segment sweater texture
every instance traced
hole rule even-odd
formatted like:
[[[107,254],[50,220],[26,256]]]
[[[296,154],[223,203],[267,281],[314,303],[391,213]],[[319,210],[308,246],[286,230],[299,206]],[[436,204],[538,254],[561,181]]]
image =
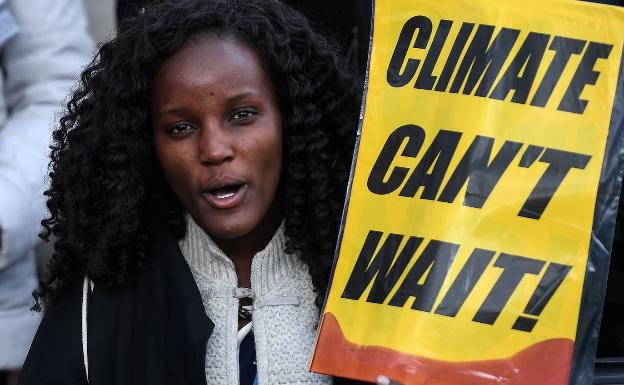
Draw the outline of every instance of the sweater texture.
[[[259,385],[278,384],[331,384],[331,377],[308,372],[308,366],[314,344],[319,316],[319,311],[315,304],[316,295],[307,266],[298,256],[285,254],[285,237],[283,223],[268,245],[253,257],[251,272],[251,291],[237,289],[238,280],[233,263],[203,230],[189,216],[187,220],[187,234],[179,243],[181,249],[199,289],[207,316],[215,323],[214,330],[207,343],[205,366],[207,383],[213,385],[239,384],[238,350],[237,337],[239,296],[251,296],[253,301],[252,323],[256,346],[258,381]]]

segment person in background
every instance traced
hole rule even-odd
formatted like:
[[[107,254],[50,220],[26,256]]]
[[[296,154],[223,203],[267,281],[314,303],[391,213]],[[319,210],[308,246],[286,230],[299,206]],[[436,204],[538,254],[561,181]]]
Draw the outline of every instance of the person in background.
[[[92,43],[87,31],[87,21],[81,0],[0,0],[0,378],[0,385],[16,383],[19,369],[22,365],[40,318],[31,312],[33,290],[38,285],[34,250],[41,227],[40,222],[45,216],[44,189],[48,149],[52,123],[81,67],[86,64],[92,50]]]

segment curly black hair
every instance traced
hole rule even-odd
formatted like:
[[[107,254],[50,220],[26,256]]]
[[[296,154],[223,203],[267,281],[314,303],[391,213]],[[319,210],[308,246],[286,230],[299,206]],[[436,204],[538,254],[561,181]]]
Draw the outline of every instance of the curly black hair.
[[[315,32],[304,16],[276,0],[167,0],[147,7],[141,15],[127,20],[119,30],[118,36],[101,46],[97,55],[82,74],[80,83],[54,133],[50,167],[51,185],[46,194],[50,217],[42,222],[44,240],[55,235],[54,253],[48,265],[48,273],[35,293],[37,305],[48,299],[53,300],[88,275],[93,281],[113,287],[119,287],[130,281],[136,272],[149,266],[146,248],[149,234],[156,224],[165,224],[178,239],[185,233],[184,210],[166,183],[153,147],[150,107],[153,79],[161,64],[188,40],[211,34],[239,39],[257,51],[275,87],[283,120],[284,167],[280,181],[285,215],[286,253],[297,253],[308,266],[320,303],[328,282],[348,179],[355,138],[359,92],[357,83],[335,53],[337,49]]]

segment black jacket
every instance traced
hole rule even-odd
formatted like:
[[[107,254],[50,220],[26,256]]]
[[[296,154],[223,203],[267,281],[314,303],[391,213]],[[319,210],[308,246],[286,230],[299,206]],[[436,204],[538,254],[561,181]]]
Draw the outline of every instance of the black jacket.
[[[198,288],[175,239],[165,231],[160,231],[153,236],[150,242],[150,268],[140,272],[130,286],[117,290],[107,290],[96,286],[88,302],[88,341],[89,385],[206,385],[205,366],[206,345],[214,326],[206,314]],[[21,375],[19,385],[80,385],[87,384],[82,351],[81,327],[82,285],[76,286],[48,309],[36,334]],[[349,380],[335,379],[334,384],[358,384]]]
[[[96,287],[89,299],[88,316],[88,331],[89,383],[93,385],[128,385],[133,384],[168,385],[172,384],[189,385],[206,385],[204,372],[206,344],[214,326],[205,313],[201,297],[190,271],[174,238],[164,230],[152,237],[150,244],[150,264],[148,269],[139,273],[131,285],[121,290],[107,290]],[[48,309],[36,334],[24,366],[20,381],[21,385],[64,385],[87,384],[83,361],[81,331],[82,285],[78,285]]]

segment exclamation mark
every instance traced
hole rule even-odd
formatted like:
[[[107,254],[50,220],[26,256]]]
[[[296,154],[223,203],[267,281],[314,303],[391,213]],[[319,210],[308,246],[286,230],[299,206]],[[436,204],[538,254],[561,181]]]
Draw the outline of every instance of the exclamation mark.
[[[524,311],[524,315],[518,317],[512,328],[520,331],[531,332],[538,320],[538,318],[556,291],[571,269],[571,266],[554,263],[550,263],[543,277],[537,287]]]

